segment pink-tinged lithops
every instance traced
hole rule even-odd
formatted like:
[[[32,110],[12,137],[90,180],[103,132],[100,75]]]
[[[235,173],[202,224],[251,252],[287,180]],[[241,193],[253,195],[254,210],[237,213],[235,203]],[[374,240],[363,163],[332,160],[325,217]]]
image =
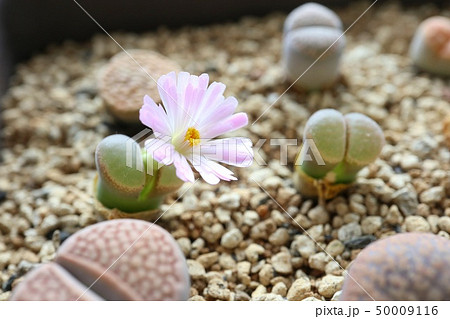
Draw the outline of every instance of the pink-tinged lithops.
[[[325,88],[331,86],[335,82],[339,75],[339,65],[341,56],[344,49],[346,41],[342,29],[342,23],[338,16],[329,9],[321,5],[314,3],[308,3],[299,7],[290,13],[285,21],[284,27],[282,60],[287,78],[295,87],[308,90]]]
[[[127,50],[128,54],[124,52],[119,53],[113,57],[100,73],[99,78],[99,91],[108,111],[116,118],[121,121],[127,123],[139,123],[139,111],[143,104],[142,99],[147,94],[155,98],[157,104],[160,102],[158,94],[157,83],[158,78],[164,74],[173,71],[181,71],[180,65],[170,59],[156,52],[145,50],[135,50]]]
[[[417,29],[410,46],[410,56],[414,64],[426,71],[440,75],[450,76],[450,19],[442,16],[436,16],[424,20]]]
[[[346,276],[340,300],[371,300],[384,301],[388,300],[403,301],[427,301],[450,300],[450,240],[436,235],[423,233],[406,233],[395,235],[375,242],[364,249],[350,266],[349,274]]]
[[[375,161],[380,153],[385,142],[384,135],[377,123],[365,115],[358,113],[351,113],[344,116],[339,112],[333,109],[323,109],[314,113],[306,123],[303,138],[303,145],[295,161],[296,174],[294,174],[294,181],[297,187],[302,194],[309,197],[317,196],[328,199],[333,197],[342,190],[348,188],[356,179],[357,173],[365,166]]]
[[[128,219],[123,219],[104,222],[90,226],[78,232],[65,241],[58,251],[54,263],[43,265],[28,274],[13,292],[12,300],[154,300],[186,300],[189,296],[190,282],[186,262],[182,252],[175,241],[168,232],[156,225],[144,221]]]

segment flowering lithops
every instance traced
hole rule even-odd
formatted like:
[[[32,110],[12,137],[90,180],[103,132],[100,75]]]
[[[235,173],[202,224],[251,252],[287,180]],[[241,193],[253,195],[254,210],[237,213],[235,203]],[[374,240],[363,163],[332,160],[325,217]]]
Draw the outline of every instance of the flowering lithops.
[[[153,219],[157,216],[159,207],[165,195],[177,190],[184,183],[176,175],[174,166],[165,166],[159,167],[145,150],[141,150],[138,143],[125,135],[116,134],[107,137],[100,142],[96,149],[95,158],[98,176],[94,183],[94,190],[97,210],[107,218],[130,217]]]
[[[216,139],[217,136],[236,130],[247,125],[248,117],[246,113],[234,113],[239,102],[233,97],[224,98],[223,94],[226,87],[223,83],[213,82],[208,87],[209,77],[206,73],[198,76],[183,72],[178,73],[172,72],[158,79],[158,87],[164,108],[160,105],[158,106],[148,95],[144,99],[144,105],[140,112],[140,120],[154,131],[154,138],[148,139],[145,144],[145,148],[157,162],[166,165],[175,165],[176,175],[182,180],[188,182],[194,182],[194,173],[190,165],[190,163],[206,182],[210,184],[216,184],[221,180],[229,181],[237,179],[230,170],[216,162],[219,162],[239,167],[246,167],[252,164],[253,158],[252,142],[247,138],[234,137],[232,138]]]
[[[186,262],[182,253],[176,242],[167,231],[156,225],[139,220],[124,219],[104,222],[90,226],[72,235],[58,250],[55,261],[49,264],[42,265],[25,276],[24,280],[13,291],[11,300],[186,300],[189,296],[190,282]]]
[[[424,20],[417,29],[410,46],[410,56],[414,64],[426,71],[437,74],[446,76],[450,76],[450,19],[442,16],[436,16]]]
[[[344,115],[334,109],[323,109],[314,113],[306,123],[303,136],[303,145],[297,157],[295,164],[296,172],[294,176],[294,180],[300,192],[306,196],[318,196],[326,199],[334,197],[338,192],[348,187],[356,178],[358,171],[375,160],[380,153],[385,141],[382,130],[375,121],[360,113],[351,113]]]
[[[99,80],[99,92],[103,100],[108,111],[117,119],[126,123],[139,123],[139,111],[142,105],[142,97],[146,94],[153,96],[158,103],[160,101],[158,94],[156,81],[162,75],[172,71],[179,71],[181,68],[177,63],[166,57],[158,53],[152,51],[135,49],[116,54],[100,73]]]
[[[350,266],[349,274],[346,276],[340,300],[361,300],[394,301],[425,301],[450,300],[450,240],[436,235],[423,233],[406,233],[392,236],[375,242],[364,249]]]
[[[339,75],[339,66],[340,58],[345,47],[345,37],[342,30],[342,23],[338,16],[331,10],[317,3],[308,3],[299,7],[290,13],[286,19],[284,26],[283,53],[283,63],[286,74],[289,81],[293,82],[296,87],[306,89],[319,89],[331,86],[335,82]]]

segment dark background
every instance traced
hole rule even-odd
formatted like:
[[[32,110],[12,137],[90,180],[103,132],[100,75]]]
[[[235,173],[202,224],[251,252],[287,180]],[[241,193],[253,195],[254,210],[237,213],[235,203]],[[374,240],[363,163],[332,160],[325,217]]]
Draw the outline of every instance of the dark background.
[[[75,0],[82,6],[109,32],[117,30],[138,32],[151,30],[162,25],[174,28],[186,25],[199,25],[234,20],[245,15],[260,16],[275,11],[283,11],[288,12],[306,1],[298,0]],[[9,77],[13,71],[15,64],[28,58],[34,53],[38,52],[50,43],[58,43],[65,39],[86,40],[93,34],[102,32],[100,28],[91,20],[73,0],[0,0],[0,97],[6,88]],[[333,7],[349,5],[353,1],[337,0],[325,0],[317,2]],[[377,6],[387,2],[389,0],[379,0]],[[404,3],[424,2],[414,0],[404,1]],[[443,4],[444,0],[432,2]]]

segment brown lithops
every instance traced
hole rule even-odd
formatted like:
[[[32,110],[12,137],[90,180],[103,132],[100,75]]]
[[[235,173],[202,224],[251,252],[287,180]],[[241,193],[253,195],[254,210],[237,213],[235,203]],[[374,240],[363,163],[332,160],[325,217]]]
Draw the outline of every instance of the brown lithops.
[[[176,242],[167,231],[156,225],[141,220],[123,219],[104,222],[90,226],[78,232],[65,241],[58,251],[54,263],[43,265],[28,274],[13,292],[12,300],[186,300],[189,295],[190,282],[186,262],[182,253]]]
[[[128,123],[139,123],[139,111],[143,104],[143,97],[146,95],[152,96],[158,104],[160,101],[155,97],[159,97],[156,82],[159,77],[172,71],[180,71],[181,67],[174,61],[158,53],[152,51],[135,49],[128,51],[129,55],[124,52],[115,55],[102,71],[99,78],[99,91],[101,96],[104,100],[108,111],[115,117],[121,121]]]
[[[403,301],[414,301],[423,300],[427,301],[450,300],[450,240],[432,234],[418,233],[406,233],[395,235],[375,242],[364,249],[357,257],[352,265],[345,280],[340,300],[371,300],[384,301],[388,300]]]

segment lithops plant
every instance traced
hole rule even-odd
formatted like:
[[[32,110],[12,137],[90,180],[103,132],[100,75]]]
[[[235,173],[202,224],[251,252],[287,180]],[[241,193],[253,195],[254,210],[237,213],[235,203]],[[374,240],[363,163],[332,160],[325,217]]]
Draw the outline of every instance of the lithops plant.
[[[303,144],[296,159],[295,166],[294,182],[301,193],[306,196],[318,196],[324,199],[332,198],[340,191],[350,186],[356,179],[357,173],[365,166],[376,160],[385,142],[383,132],[376,122],[361,113],[351,113],[344,115],[333,109],[322,109],[313,114],[306,123],[303,136]]]
[[[427,19],[422,22],[417,29],[410,46],[410,56],[414,64],[426,71],[440,75],[446,76],[450,76],[450,19],[442,16],[436,16]]]
[[[157,81],[159,77],[171,71],[180,71],[181,67],[174,61],[156,52],[145,50],[133,49],[135,50],[127,50],[128,54],[124,52],[119,53],[113,57],[110,61],[101,71],[99,75],[99,91],[100,95],[105,102],[106,109],[118,120],[127,123],[139,123],[139,111],[142,106],[143,95],[148,94],[154,98],[158,104],[160,101],[158,94]]]
[[[339,75],[339,65],[341,56],[344,49],[346,41],[342,29],[342,23],[339,17],[331,10],[317,3],[307,3],[292,11],[285,20],[283,40],[283,55],[282,59],[287,79],[291,82],[293,82],[295,87],[308,90],[325,88],[330,86],[335,82]]]
[[[375,242],[363,249],[350,266],[349,272],[345,279],[340,300],[370,300],[385,301],[389,300],[396,301],[425,301],[450,300],[450,240],[436,235],[424,233],[405,233],[395,235]]]
[[[104,222],[88,227],[76,233],[63,243],[59,249],[54,262],[40,266],[26,275],[24,279],[13,291],[11,300],[186,300],[189,296],[190,282],[185,258],[173,237],[166,231],[157,225],[138,220],[124,219]]]
[[[97,210],[109,219],[126,217],[131,218],[155,219],[158,215],[161,202],[166,194],[176,191],[184,183],[176,175],[174,166],[161,166],[151,158],[150,154],[140,147],[136,141],[124,135],[117,134],[106,137],[98,144],[95,154],[95,159],[98,175],[94,180],[95,206]]]

